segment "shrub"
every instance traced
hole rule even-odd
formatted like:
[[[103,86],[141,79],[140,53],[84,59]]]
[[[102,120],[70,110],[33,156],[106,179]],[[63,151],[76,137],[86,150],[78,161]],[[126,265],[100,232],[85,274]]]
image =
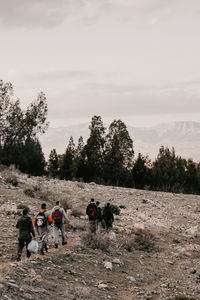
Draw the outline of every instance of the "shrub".
[[[25,208],[29,209],[29,207],[27,205],[23,204],[19,204],[17,207],[17,209],[25,209]]]
[[[11,184],[16,187],[17,185],[18,187],[18,180],[15,174],[13,174],[13,172],[9,170],[4,170],[1,175],[2,175],[3,179],[4,177],[5,182]]]
[[[52,192],[47,189],[48,190],[40,190],[36,192],[36,196],[45,202],[48,202],[52,200],[55,201],[55,196]]]
[[[87,248],[97,249],[101,249],[103,251],[108,251],[110,244],[110,240],[108,236],[100,234],[92,234],[89,232],[82,235],[81,240],[84,246],[89,247]]]
[[[24,190],[24,194],[32,198],[34,198],[35,197],[35,193],[34,193],[33,189],[29,188],[27,188]]]
[[[138,229],[135,234],[134,243],[134,245],[135,249],[144,251],[151,252],[154,248],[155,247],[154,238],[153,234],[151,233],[147,230],[142,229]]]
[[[61,206],[63,207],[65,211],[69,209],[71,209],[72,205],[71,204],[67,198],[62,198],[60,201]]]
[[[75,217],[85,216],[83,215],[85,215],[85,211],[82,210],[84,209],[78,208],[74,208],[73,207],[72,212],[71,214]]]
[[[118,215],[120,214],[120,208],[116,205],[111,205],[111,207],[113,214]]]
[[[134,244],[135,242],[133,237],[123,237],[120,239],[118,239],[118,248],[121,249],[121,248],[125,249],[129,252],[132,252],[134,248]]]

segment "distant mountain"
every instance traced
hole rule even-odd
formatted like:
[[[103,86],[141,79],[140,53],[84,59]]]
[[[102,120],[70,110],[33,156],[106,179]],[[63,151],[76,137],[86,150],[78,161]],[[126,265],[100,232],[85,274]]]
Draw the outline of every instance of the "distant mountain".
[[[199,163],[200,159],[200,123],[196,122],[174,122],[172,123],[165,123],[157,125],[152,127],[138,128],[130,126],[127,126],[130,135],[133,140],[135,153],[141,152],[141,153],[146,155],[148,154],[150,158],[154,159],[157,155],[159,149],[161,145],[167,146],[171,149],[173,146],[176,150],[176,154],[181,156],[185,158],[191,158]],[[73,136],[76,145],[80,136],[84,136],[83,137],[85,144],[90,132],[88,128],[89,124],[85,123],[66,127],[49,128],[48,132],[40,138],[41,144],[46,157],[48,157],[51,150],[55,148],[58,154],[63,154],[69,141],[70,136]]]

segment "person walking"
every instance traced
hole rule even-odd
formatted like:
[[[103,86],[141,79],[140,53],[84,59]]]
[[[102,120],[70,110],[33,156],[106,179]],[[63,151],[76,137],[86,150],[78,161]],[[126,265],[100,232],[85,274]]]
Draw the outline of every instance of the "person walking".
[[[18,245],[18,253],[17,260],[20,261],[21,259],[22,252],[24,247],[24,245],[26,245],[27,253],[26,251],[26,256],[28,259],[31,255],[27,248],[32,239],[32,237],[35,237],[35,234],[32,220],[31,219],[28,215],[29,211],[29,209],[28,207],[23,209],[23,216],[17,221],[16,228],[20,229],[19,230]]]
[[[48,243],[49,230],[50,226],[53,222],[51,215],[51,213],[47,211],[46,204],[47,203],[43,203],[42,202],[40,211],[34,219],[34,225],[39,236],[41,241],[40,254],[43,255],[44,255],[44,251],[45,249],[47,253],[48,252],[47,241]]]
[[[109,231],[112,229],[112,223],[114,222],[114,218],[113,213],[109,202],[108,204],[107,202],[106,206],[103,211],[103,218],[105,222],[106,226],[106,230]]]
[[[98,201],[96,201],[97,211],[97,219],[96,228],[97,232],[100,232],[100,225],[102,221],[102,208],[98,205],[100,205],[100,202]]]
[[[91,200],[86,209],[86,214],[88,215],[89,221],[89,225],[91,233],[96,233],[97,226],[96,228],[97,220],[97,207],[94,201],[94,198],[91,198]]]
[[[67,216],[65,211],[60,205],[59,201],[57,201],[56,204],[52,210],[52,213],[51,213],[53,221],[54,227],[54,243],[56,248],[58,248],[58,242],[59,230],[61,231],[62,239],[62,245],[68,244],[67,243],[66,239],[65,226],[64,221],[70,222],[69,218]]]

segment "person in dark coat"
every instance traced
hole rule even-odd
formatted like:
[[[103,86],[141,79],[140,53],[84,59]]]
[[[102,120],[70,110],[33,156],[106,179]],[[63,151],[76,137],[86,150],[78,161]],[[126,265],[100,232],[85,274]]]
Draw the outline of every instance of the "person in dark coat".
[[[86,214],[88,215],[89,221],[90,230],[92,233],[96,233],[97,216],[97,207],[94,201],[94,198],[91,198],[91,200],[89,204],[86,209]]]
[[[112,223],[114,222],[114,218],[113,213],[109,202],[108,204],[107,202],[106,206],[103,211],[103,219],[105,222],[107,231],[111,230],[112,228]]]
[[[32,236],[35,237],[35,231],[34,233],[33,223],[30,217],[28,216],[29,208],[24,208],[23,212],[23,216],[17,221],[16,228],[20,229],[19,230],[19,234],[18,241],[19,241],[18,246],[18,253],[17,260],[21,260],[21,257],[24,246],[26,245],[26,249],[31,240],[32,240]],[[27,248],[27,252],[26,255],[28,259],[31,255]]]

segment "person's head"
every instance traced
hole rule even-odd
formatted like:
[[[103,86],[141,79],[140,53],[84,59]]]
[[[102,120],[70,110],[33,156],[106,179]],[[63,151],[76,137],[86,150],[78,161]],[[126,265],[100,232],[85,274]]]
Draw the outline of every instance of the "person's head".
[[[98,201],[96,201],[96,205],[99,206],[100,202]]]
[[[41,205],[41,209],[46,209],[46,203],[42,203]]]
[[[107,203],[107,207],[110,207],[110,203]]]
[[[94,203],[94,198],[91,198],[91,202]]]
[[[29,212],[29,208],[27,207],[23,209],[23,215],[27,215]]]
[[[56,201],[56,205],[59,206],[60,204],[60,202],[58,201]]]

